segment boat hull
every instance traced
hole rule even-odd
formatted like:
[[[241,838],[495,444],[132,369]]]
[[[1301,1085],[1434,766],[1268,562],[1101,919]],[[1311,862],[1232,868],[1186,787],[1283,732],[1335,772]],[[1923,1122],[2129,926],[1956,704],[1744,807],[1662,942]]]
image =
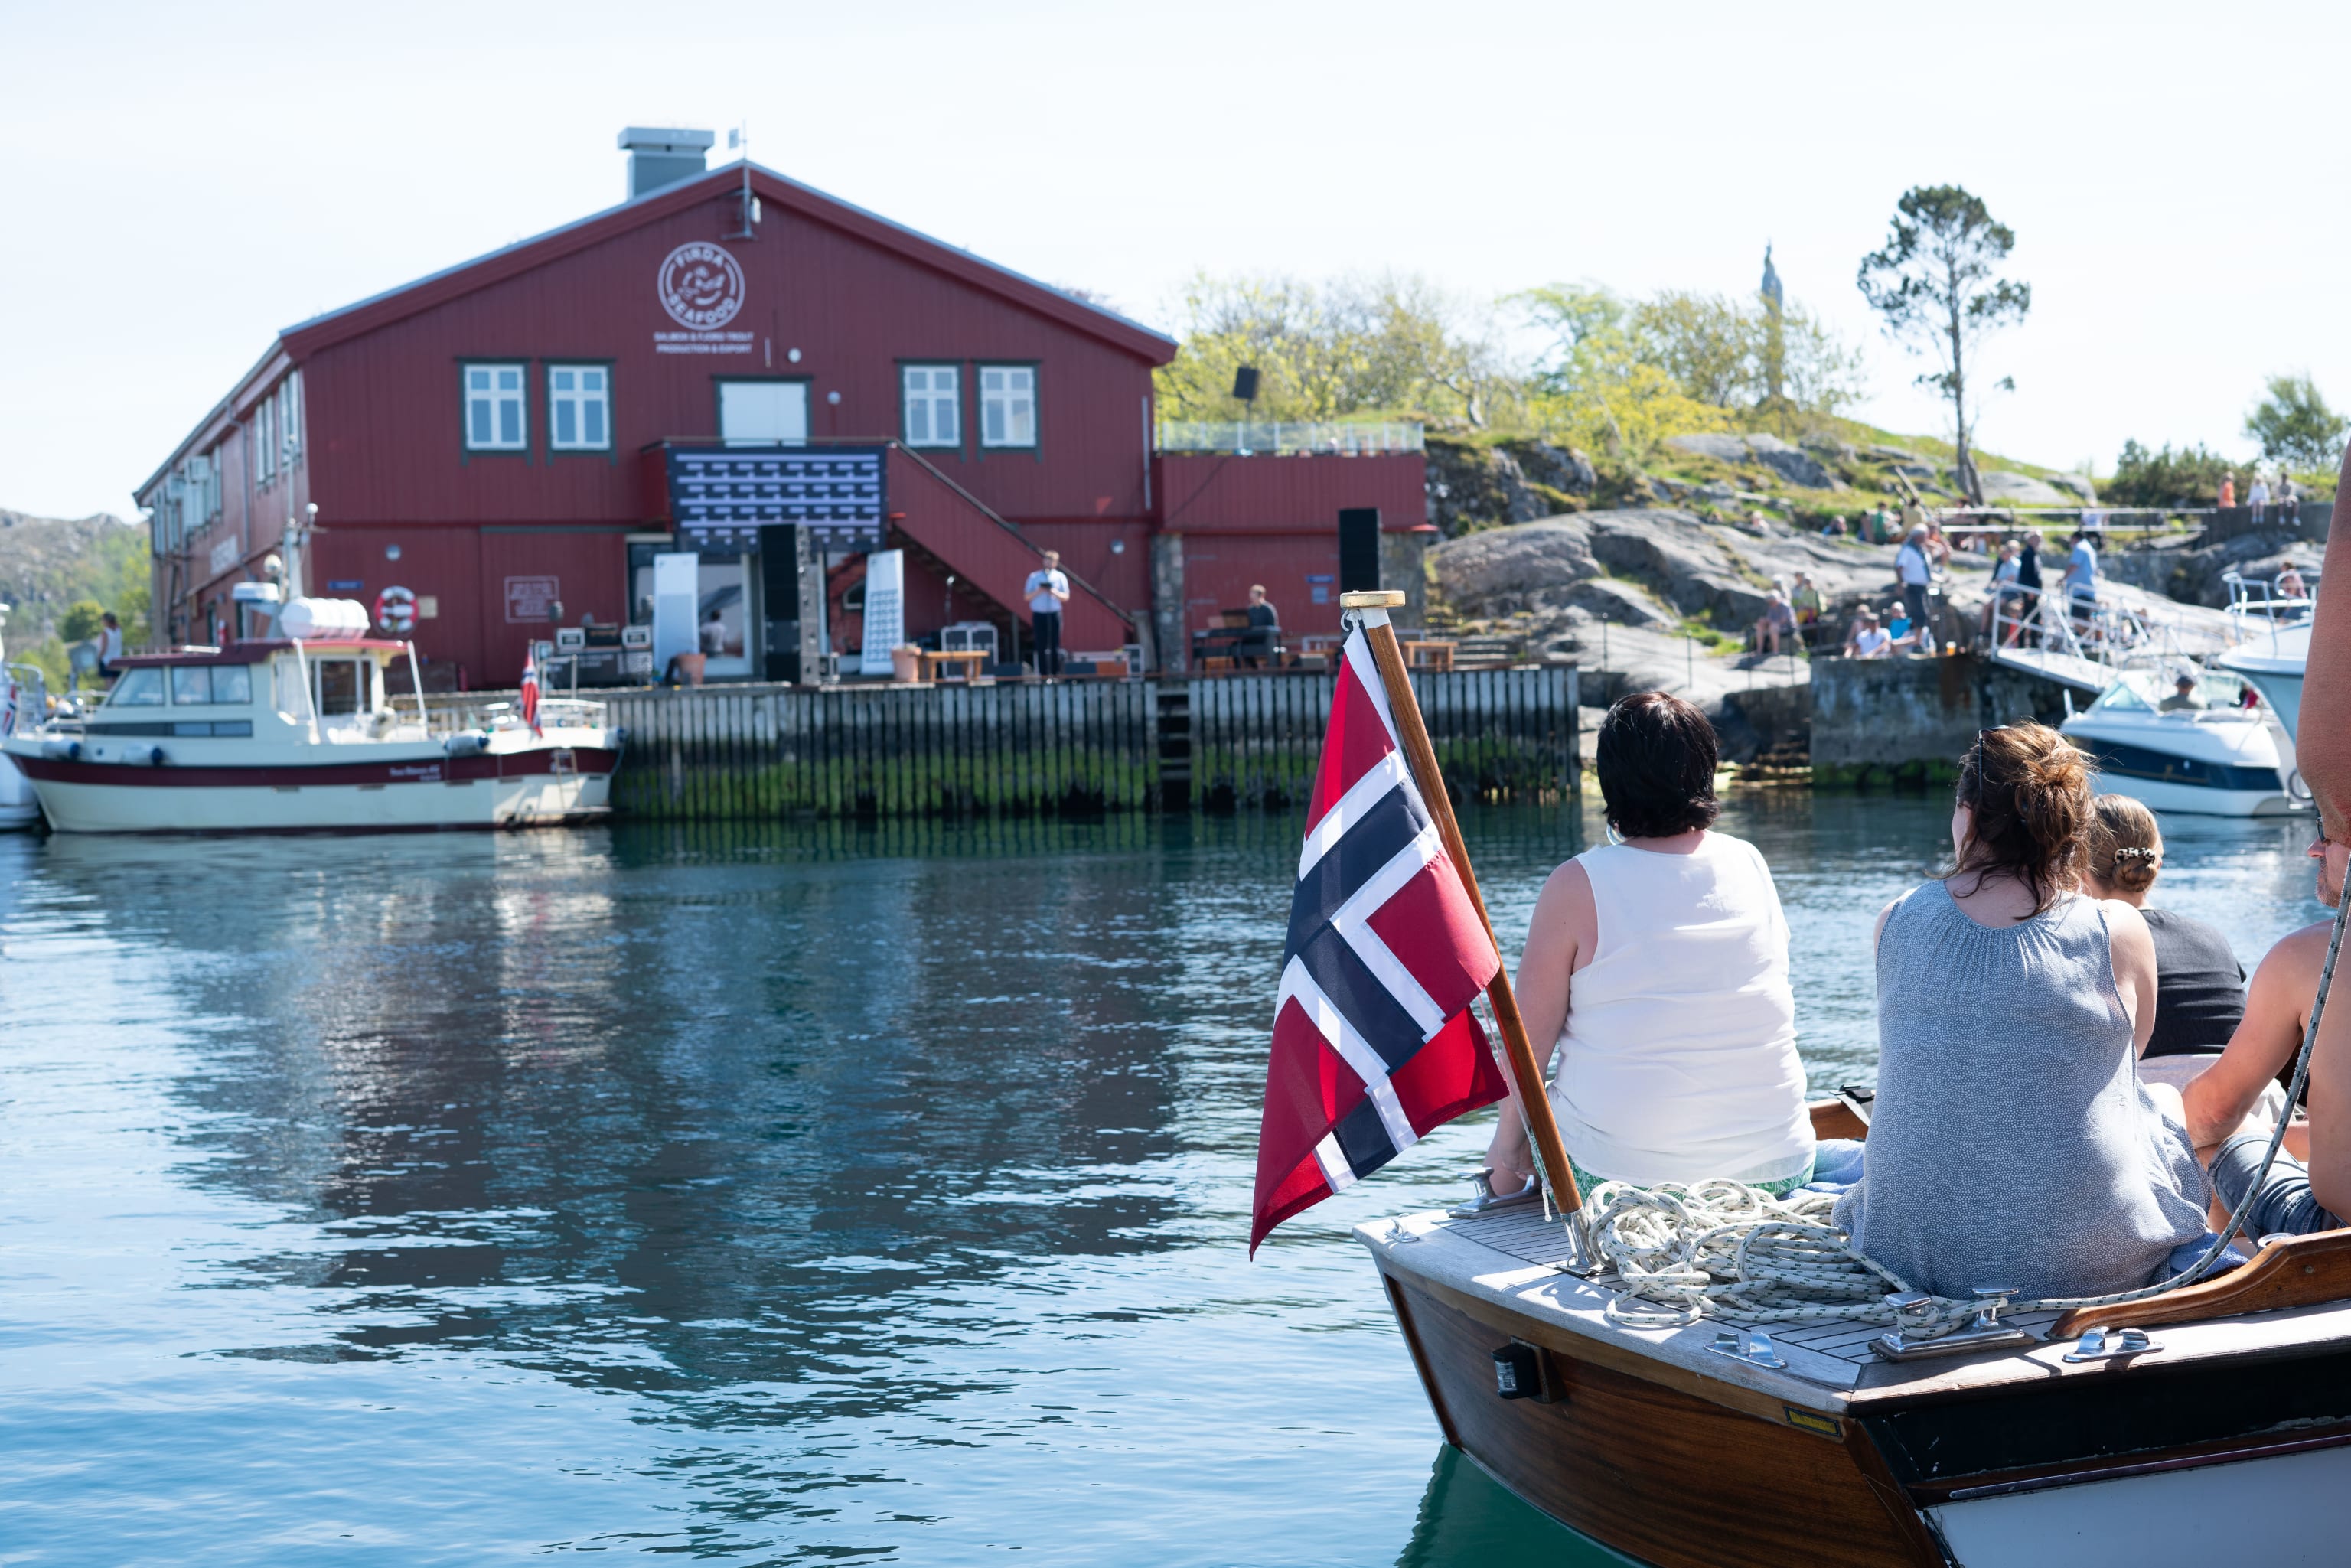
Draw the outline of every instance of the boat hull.
[[[30,830],[41,821],[41,813],[37,800],[29,781],[10,758],[0,755],[0,831]]]
[[[1570,1336],[1533,1318],[1514,1318],[1489,1303],[1383,1269],[1389,1297],[1445,1436],[1508,1489],[1551,1517],[1608,1546],[1663,1568],[1777,1568],[1794,1562],[1836,1568],[1904,1568],[1943,1562],[1917,1511],[1904,1500],[1883,1501],[1853,1449],[1867,1438],[1835,1416],[1778,1406],[1758,1395],[1743,1411],[1656,1379],[1673,1369],[1604,1366]],[[1515,1340],[1541,1346],[1559,1396],[1549,1402],[1498,1396],[1492,1353]]]
[[[1643,1354],[1640,1343],[1588,1339],[1537,1313],[1515,1311],[1416,1271],[1405,1247],[1376,1254],[1389,1300],[1446,1439],[1532,1507],[1605,1546],[1661,1568],[1782,1563],[2033,1568],[2340,1561],[2334,1488],[2351,1482],[2351,1341],[2266,1344],[2264,1355],[1986,1385],[1969,1359],[1863,1368],[1854,1386],[1813,1406]],[[1493,1353],[1515,1343],[1537,1348],[1543,1398],[1504,1399],[1497,1391]]]
[[[59,832],[377,832],[554,825],[601,816],[608,810],[611,778],[619,762],[618,748],[557,746],[455,758],[438,756],[255,766],[145,767],[21,755],[14,758],[29,778],[49,827]]]

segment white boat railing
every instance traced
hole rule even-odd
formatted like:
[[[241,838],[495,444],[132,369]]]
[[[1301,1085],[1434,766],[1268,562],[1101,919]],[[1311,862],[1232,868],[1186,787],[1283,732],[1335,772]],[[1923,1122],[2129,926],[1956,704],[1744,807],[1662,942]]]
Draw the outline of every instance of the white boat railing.
[[[2284,576],[2271,579],[2249,578],[2232,570],[2223,574],[2223,583],[2231,594],[2228,608],[2233,642],[2241,643],[2253,636],[2266,634],[2281,626],[2299,623],[2313,615],[2320,572],[2294,573],[2300,592],[2280,592],[2279,586]]]

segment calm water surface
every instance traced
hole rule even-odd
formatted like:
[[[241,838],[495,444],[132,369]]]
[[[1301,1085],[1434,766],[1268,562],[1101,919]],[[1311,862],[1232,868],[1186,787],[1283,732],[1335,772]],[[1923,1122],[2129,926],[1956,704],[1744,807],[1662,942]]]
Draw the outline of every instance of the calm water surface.
[[[482,1563],[569,1553],[655,1553],[719,1563],[1357,1564],[1616,1562],[1540,1519],[1445,1453],[1350,1223],[1456,1198],[1487,1133],[1473,1117],[1243,1258],[1259,1094],[1299,821],[1262,820],[1040,827],[661,831],[262,843],[7,839],[0,858],[0,1563]],[[1877,907],[1931,866],[1948,809],[1924,800],[1782,795],[1745,798],[1724,824],[1764,847],[1794,927],[1799,1020],[1816,1086],[1869,1076],[1874,1052],[1867,934]],[[2177,822],[2159,902],[2222,925],[2249,967],[2278,933],[2315,917],[2297,826]],[[1575,810],[1477,814],[1465,826],[1510,952],[1547,871],[1583,841]]]

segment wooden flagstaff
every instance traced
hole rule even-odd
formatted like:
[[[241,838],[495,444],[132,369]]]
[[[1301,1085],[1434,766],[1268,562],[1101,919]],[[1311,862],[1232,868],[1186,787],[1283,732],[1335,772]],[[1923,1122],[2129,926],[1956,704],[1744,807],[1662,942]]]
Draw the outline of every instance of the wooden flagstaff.
[[[1357,612],[1378,668],[1407,763],[1448,855],[1491,941],[1495,936],[1387,611],[1406,602],[1399,591],[1343,591],[1342,609]],[[1543,1176],[1562,1213],[1573,1215],[1581,1209],[1581,1198],[1546,1092],[1541,1065],[1530,1043],[1505,961],[1486,988],[1503,1041],[1520,1110]]]

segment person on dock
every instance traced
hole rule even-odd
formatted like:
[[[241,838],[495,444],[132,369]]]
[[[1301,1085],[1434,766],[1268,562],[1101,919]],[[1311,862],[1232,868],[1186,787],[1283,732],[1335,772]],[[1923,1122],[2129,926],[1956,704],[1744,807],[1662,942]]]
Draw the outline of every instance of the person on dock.
[[[1886,658],[1892,653],[1892,638],[1879,623],[1876,611],[1864,605],[1857,611],[1849,629],[1843,651],[1845,657],[1867,659]]]
[[[1991,572],[1991,591],[1985,601],[1980,634],[1988,645],[1998,641],[2000,626],[2004,622],[2013,626],[2021,619],[2023,598],[2019,583],[2021,547],[2015,539],[2002,542]]]
[[[2098,559],[2095,537],[2084,530],[2073,536],[2068,562],[2063,580],[2067,591],[2068,602],[2077,632],[2085,632],[2094,622],[2097,604]]]
[[[1921,1291],[1962,1297],[1989,1281],[2014,1285],[2025,1299],[2093,1294],[2143,1286],[2166,1274],[2175,1249],[2204,1234],[2208,1191],[2176,1090],[2138,1081],[2135,1059],[2155,1029],[2158,965],[2147,923],[2135,907],[2078,892],[2095,810],[2084,758],[2056,731],[2029,721],[1983,731],[1961,760],[1951,824],[1952,870],[1886,905],[1875,932],[1881,1061],[1865,1175],[1834,1212],[1855,1249]]]
[[[2247,497],[2252,527],[2259,528],[2264,526],[2271,495],[2270,488],[2265,474],[2258,468],[2253,472]]]
[[[1618,841],[1593,847],[1553,872],[1537,900],[1516,982],[1529,1038],[1552,1044],[1560,1061],[1550,1092],[1578,1187],[1586,1193],[1606,1179],[1645,1186],[1726,1176],[1784,1195],[1812,1180],[1816,1153],[1795,1040],[1786,924],[1769,869],[1752,844],[1713,831],[1718,739],[1703,714],[1685,701],[1658,692],[1630,695],[1611,707],[1596,736],[1596,768],[1607,821]],[[1504,1105],[1487,1155],[1493,1191],[1520,1191],[1532,1175],[1526,1131],[1514,1103]]]
[[[1280,623],[1278,611],[1270,603],[1264,585],[1253,584],[1249,587],[1247,607],[1248,631],[1237,647],[1241,664],[1249,667],[1260,667],[1278,654],[1280,644]]]
[[[1049,678],[1059,674],[1061,664],[1061,610],[1071,595],[1069,579],[1060,567],[1060,552],[1049,549],[1041,552],[1041,565],[1028,576],[1024,590],[1032,616],[1032,635],[1038,675]]]
[[[1933,577],[1933,561],[1927,526],[1922,522],[1912,527],[1896,554],[1896,566],[1903,602],[1911,622],[1921,626],[1927,624],[1928,591]]]
[[[119,620],[113,612],[108,612],[101,615],[101,625],[97,639],[98,673],[102,680],[110,682],[120,672],[119,665],[124,653],[124,637]]]
[[[2008,645],[2013,646],[2020,639],[2036,635],[2028,629],[2040,607],[2043,588],[2040,567],[2040,552],[2044,541],[2039,530],[2028,530],[2023,537],[2018,556],[2017,588],[2023,596],[2017,611],[2017,624],[2011,629]]]

